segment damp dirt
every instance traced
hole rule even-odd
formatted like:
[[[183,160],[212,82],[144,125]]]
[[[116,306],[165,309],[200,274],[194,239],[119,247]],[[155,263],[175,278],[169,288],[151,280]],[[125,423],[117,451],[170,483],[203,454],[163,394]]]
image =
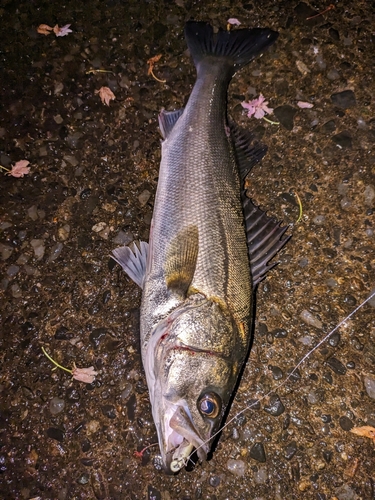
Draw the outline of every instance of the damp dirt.
[[[1,275],[0,490],[3,499],[259,500],[282,499],[350,500],[375,498],[375,442],[350,431],[361,426],[375,427],[375,300],[366,305],[305,362],[283,388],[278,386],[307,352],[374,290],[375,115],[374,46],[375,13],[370,2],[335,2],[326,12],[327,2],[265,2],[119,1],[56,2],[3,0],[1,7],[2,58],[0,137],[0,164],[8,170],[19,160],[29,160],[30,172],[20,179],[1,173],[0,241]],[[228,112],[235,121],[254,131],[268,147],[268,153],[247,178],[248,195],[264,209],[288,225],[293,236],[278,258],[279,263],[257,289],[255,327],[251,351],[229,417],[250,404],[254,405],[224,429],[210,461],[170,477],[161,473],[157,445],[140,455],[135,453],[157,440],[139,348],[140,291],[108,256],[116,246],[148,237],[160,162],[160,137],[157,118],[160,108],[177,109],[185,104],[196,75],[183,38],[183,26],[187,19],[205,20],[223,28],[230,17],[238,18],[244,26],[267,26],[281,33],[277,42],[266,54],[236,74],[228,90]],[[266,117],[278,124],[247,117],[241,102],[257,98],[262,93],[275,113]],[[70,373],[53,367],[41,347],[66,368],[93,366],[98,375],[90,385],[73,379]],[[70,26],[67,36],[38,34],[39,24]],[[105,106],[97,92],[107,86],[116,97]],[[148,74],[148,60],[161,53],[152,73]]]

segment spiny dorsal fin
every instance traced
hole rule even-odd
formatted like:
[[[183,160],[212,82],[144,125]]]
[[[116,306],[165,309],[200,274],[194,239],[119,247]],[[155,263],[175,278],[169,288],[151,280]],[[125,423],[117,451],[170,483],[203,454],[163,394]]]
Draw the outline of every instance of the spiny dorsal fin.
[[[128,246],[117,247],[112,253],[111,257],[118,263],[133,281],[141,288],[143,288],[143,284],[146,271],[146,266],[149,244],[143,241],[139,241],[139,247],[134,241]]]
[[[255,135],[251,132],[238,126],[235,122],[230,121],[229,124],[230,132],[233,143],[237,165],[238,164],[241,180],[243,182],[253,166],[259,162],[263,158],[267,151],[267,146],[256,141]]]
[[[175,236],[171,242],[167,253],[167,257],[165,265],[166,282],[168,289],[181,296],[186,297],[187,293],[195,272],[198,253],[199,242],[198,227],[190,225],[183,229]]]
[[[163,109],[161,111],[158,118],[159,120],[159,126],[163,139],[166,139],[169,135],[178,119],[182,114],[185,108],[182,108],[174,111],[167,111]]]
[[[243,194],[242,198],[243,202],[244,213],[248,247],[252,277],[254,286],[258,284],[265,276],[267,272],[277,264],[277,262],[269,265],[267,264],[287,242],[291,236],[283,236],[289,226],[281,227],[281,223],[275,219],[266,215],[266,213],[252,203],[252,201]]]

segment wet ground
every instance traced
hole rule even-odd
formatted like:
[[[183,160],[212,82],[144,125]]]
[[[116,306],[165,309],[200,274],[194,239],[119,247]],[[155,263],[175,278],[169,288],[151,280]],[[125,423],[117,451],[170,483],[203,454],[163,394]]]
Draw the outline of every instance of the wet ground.
[[[374,234],[375,173],[374,168],[375,113],[374,48],[375,13],[370,2],[337,2],[325,13],[328,2],[178,1],[113,1],[61,2],[3,0],[1,8],[2,113],[0,127],[1,166],[9,169],[17,160],[29,160],[30,172],[21,179],[1,174],[1,409],[0,490],[3,499],[213,499],[375,499],[375,442],[350,432],[354,427],[375,426],[375,301],[367,304],[307,360],[283,387],[279,386],[302,357],[375,289]],[[140,356],[138,339],[140,291],[108,258],[113,247],[148,236],[161,153],[157,117],[160,108],[175,109],[185,104],[196,75],[182,35],[184,22],[191,17],[225,27],[228,17],[238,18],[244,26],[268,26],[281,32],[278,42],[269,52],[236,75],[229,89],[229,112],[236,121],[258,133],[270,151],[248,178],[249,195],[262,207],[289,225],[293,238],[280,256],[280,264],[259,287],[253,347],[229,417],[268,393],[273,393],[232,422],[223,432],[211,461],[171,478],[159,471],[158,447],[149,448],[140,459],[133,453],[157,441]],[[269,118],[280,125],[247,118],[240,103],[255,98],[261,92],[275,111]],[[94,366],[99,375],[91,385],[72,380],[70,373],[55,369],[42,352],[41,347],[67,368]],[[72,33],[62,37],[38,34],[36,28],[43,23],[51,26],[71,24]],[[107,85],[117,97],[105,107],[96,91]],[[162,53],[153,70],[160,82],[147,73],[147,59]],[[298,108],[297,101],[314,104],[311,109]],[[301,199],[303,214],[299,222],[297,195]]]

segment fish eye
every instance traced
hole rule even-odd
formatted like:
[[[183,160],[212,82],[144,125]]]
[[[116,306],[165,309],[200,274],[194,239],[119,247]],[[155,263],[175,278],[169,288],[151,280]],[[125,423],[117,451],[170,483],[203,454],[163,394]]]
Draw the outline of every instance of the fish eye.
[[[221,408],[221,400],[219,396],[213,392],[209,392],[204,394],[199,398],[197,406],[201,414],[210,418],[216,418],[220,412]]]

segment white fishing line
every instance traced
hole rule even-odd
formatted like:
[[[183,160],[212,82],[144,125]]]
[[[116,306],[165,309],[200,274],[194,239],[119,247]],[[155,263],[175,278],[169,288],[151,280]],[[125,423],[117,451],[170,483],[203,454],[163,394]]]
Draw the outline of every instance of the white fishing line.
[[[207,442],[211,441],[211,439],[215,437],[224,429],[232,423],[235,419],[248,410],[271,395],[277,390],[283,387],[291,378],[302,364],[323,344],[347,321],[353,316],[368,302],[375,297],[375,288],[371,294],[335,327],[315,346],[305,355],[303,357],[288,375],[284,381],[280,383],[270,391],[266,394],[255,401],[251,404],[247,406],[239,412],[234,416],[219,429]],[[192,454],[187,458],[188,462],[191,458]]]

